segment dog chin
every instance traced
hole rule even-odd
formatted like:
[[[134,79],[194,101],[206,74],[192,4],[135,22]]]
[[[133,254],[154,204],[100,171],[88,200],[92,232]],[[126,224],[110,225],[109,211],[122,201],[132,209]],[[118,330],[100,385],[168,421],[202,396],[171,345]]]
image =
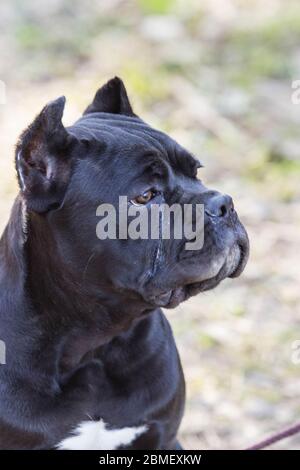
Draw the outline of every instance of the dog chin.
[[[156,307],[171,308],[177,307],[180,303],[197,294],[214,288],[223,280],[228,277],[233,278],[239,276],[243,271],[248,259],[248,252],[247,245],[237,243],[231,249],[217,272],[215,270],[216,264],[209,270],[212,275],[206,277],[200,276],[193,282],[162,292],[156,296],[152,297],[151,301]]]

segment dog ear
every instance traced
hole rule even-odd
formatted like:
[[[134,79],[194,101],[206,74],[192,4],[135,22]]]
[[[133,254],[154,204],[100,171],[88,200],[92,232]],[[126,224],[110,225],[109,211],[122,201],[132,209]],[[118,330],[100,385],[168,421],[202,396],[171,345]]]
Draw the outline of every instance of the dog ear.
[[[75,138],[68,134],[62,123],[62,119],[65,103],[65,97],[61,97],[46,105],[30,126],[24,131],[19,140],[16,149],[16,168],[21,192],[25,199],[28,210],[40,213],[47,212],[52,209],[57,208],[61,205],[69,180],[71,169],[71,160],[70,153],[75,143]]]
[[[123,81],[120,78],[116,77],[109,81],[97,91],[93,101],[87,108],[83,114],[88,114],[90,113],[101,112],[126,115],[131,116],[135,116],[132,109]]]

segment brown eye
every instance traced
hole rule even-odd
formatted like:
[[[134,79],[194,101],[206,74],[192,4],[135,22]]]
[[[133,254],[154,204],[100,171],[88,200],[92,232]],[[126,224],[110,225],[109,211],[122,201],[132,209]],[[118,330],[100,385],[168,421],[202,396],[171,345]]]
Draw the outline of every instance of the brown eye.
[[[148,203],[155,195],[155,193],[153,190],[149,190],[147,191],[146,191],[142,194],[131,200],[131,203],[135,205],[144,205]]]

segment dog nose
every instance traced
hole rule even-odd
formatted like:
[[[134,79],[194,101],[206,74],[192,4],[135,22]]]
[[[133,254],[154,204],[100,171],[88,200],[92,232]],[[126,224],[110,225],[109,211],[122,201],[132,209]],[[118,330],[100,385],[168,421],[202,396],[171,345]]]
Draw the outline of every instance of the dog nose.
[[[234,211],[234,206],[232,198],[229,195],[225,194],[217,194],[209,199],[207,202],[206,206],[205,211],[210,217],[224,217],[229,214],[229,213]]]

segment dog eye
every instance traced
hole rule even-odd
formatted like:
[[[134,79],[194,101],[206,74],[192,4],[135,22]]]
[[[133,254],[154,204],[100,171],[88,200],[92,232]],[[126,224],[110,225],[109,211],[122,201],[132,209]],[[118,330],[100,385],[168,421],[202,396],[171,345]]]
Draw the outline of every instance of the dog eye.
[[[139,195],[130,201],[132,204],[137,205],[143,205],[147,204],[150,200],[154,198],[156,194],[154,190],[148,190],[143,193],[144,194]]]

